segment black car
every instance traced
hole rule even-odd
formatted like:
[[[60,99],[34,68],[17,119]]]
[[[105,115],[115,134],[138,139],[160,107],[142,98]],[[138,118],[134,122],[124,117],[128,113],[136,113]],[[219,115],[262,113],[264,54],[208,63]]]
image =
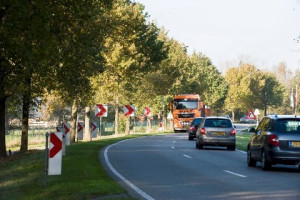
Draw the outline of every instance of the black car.
[[[201,122],[203,118],[201,117],[197,117],[195,118],[194,118],[190,125],[189,129],[188,130],[188,138],[189,140],[193,140],[196,136],[196,132],[198,128],[198,127]]]
[[[251,137],[247,150],[247,162],[249,167],[256,166],[256,161],[261,162],[262,168],[263,170],[267,170],[273,165],[277,164],[298,165],[299,170],[300,168],[300,116],[282,115],[271,115],[263,118],[259,125],[257,129],[251,130],[255,133],[253,137]]]
[[[236,130],[230,118],[226,117],[221,117],[217,116],[213,117],[211,116],[209,117],[205,117],[200,124],[198,130],[197,128],[196,137],[196,148],[201,149],[203,149],[203,146],[226,146],[228,150],[230,150],[234,151],[236,147]]]

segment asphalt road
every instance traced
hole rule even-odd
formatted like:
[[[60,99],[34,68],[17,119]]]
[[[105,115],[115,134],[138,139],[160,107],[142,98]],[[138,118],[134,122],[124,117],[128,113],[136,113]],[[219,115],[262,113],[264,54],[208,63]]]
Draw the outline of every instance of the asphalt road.
[[[239,151],[228,151],[222,147],[204,147],[204,150],[199,150],[195,148],[195,141],[189,141],[186,133],[177,133],[177,134],[153,136],[127,140],[113,145],[105,149],[101,154],[102,162],[112,176],[133,194],[141,199],[154,199],[158,200],[181,199],[226,199],[230,200],[275,199],[300,199],[300,173],[295,166],[276,165],[269,171],[262,171],[259,162],[256,168],[249,168],[246,163],[246,153]]]

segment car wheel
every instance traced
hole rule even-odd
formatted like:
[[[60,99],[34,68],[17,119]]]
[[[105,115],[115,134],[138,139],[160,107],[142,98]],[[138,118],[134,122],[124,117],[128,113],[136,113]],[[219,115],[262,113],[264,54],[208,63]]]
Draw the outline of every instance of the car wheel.
[[[199,148],[198,144],[198,140],[196,138],[196,148],[198,149]]]
[[[255,160],[251,158],[251,152],[250,148],[248,148],[247,153],[247,161],[248,167],[255,167],[256,165],[256,161]]]
[[[267,170],[270,169],[271,165],[272,164],[268,161],[267,160],[265,151],[262,151],[261,158],[261,162],[262,168],[263,170]]]
[[[202,144],[198,144],[198,149],[201,150],[203,149],[203,145]]]
[[[236,147],[235,145],[229,145],[231,146],[227,146],[227,150],[235,151]]]

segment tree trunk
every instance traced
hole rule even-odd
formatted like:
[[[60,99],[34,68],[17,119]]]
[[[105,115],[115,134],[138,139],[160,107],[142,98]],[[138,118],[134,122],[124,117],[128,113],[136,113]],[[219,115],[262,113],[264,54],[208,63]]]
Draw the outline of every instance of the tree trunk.
[[[267,106],[265,104],[264,111],[264,116],[268,115],[267,114]]]
[[[23,100],[22,117],[22,131],[21,142],[21,146],[20,151],[23,152],[27,151],[28,149],[28,135],[29,125],[28,123],[29,119],[30,101],[30,92],[28,92],[23,95]]]
[[[84,140],[89,140],[91,139],[90,124],[90,107],[86,107],[85,110],[85,127],[84,136]]]
[[[115,135],[118,135],[119,134],[118,130],[119,116],[119,108],[117,104],[115,107]]]
[[[235,114],[233,110],[232,112],[232,119],[233,123],[235,119]]]
[[[28,133],[29,127],[28,123],[29,119],[29,115],[31,96],[31,83],[32,73],[33,73],[32,69],[29,69],[29,71],[25,79],[24,85],[26,88],[23,93],[23,99],[22,118],[22,131],[21,142],[21,146],[20,151],[23,152],[24,152],[28,150]]]
[[[5,96],[1,96],[0,101],[0,158],[8,156],[7,155],[6,150],[5,133],[5,106],[6,98]]]
[[[126,135],[130,135],[130,127],[131,117],[127,117],[126,124],[125,133]]]
[[[77,116],[77,111],[78,109],[76,100],[73,100],[72,108],[71,119],[71,130],[70,141],[71,145],[73,143],[75,143],[76,130]]]

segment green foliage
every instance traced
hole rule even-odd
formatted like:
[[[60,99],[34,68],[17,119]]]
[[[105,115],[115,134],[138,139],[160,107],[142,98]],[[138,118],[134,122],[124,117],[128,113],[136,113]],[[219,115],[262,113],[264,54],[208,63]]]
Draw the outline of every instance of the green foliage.
[[[268,108],[273,107],[277,107],[282,104],[283,98],[283,89],[282,85],[278,82],[275,76],[270,73],[264,72],[257,69],[254,66],[246,64],[242,64],[236,68],[229,68],[226,73],[225,78],[229,85],[229,89],[227,97],[225,101],[227,110],[234,111],[240,110],[246,113],[250,109],[257,108],[263,110],[265,115]]]
[[[62,175],[58,176],[48,176],[48,182],[47,187],[43,187],[44,175],[44,151],[31,151],[25,154],[17,154],[11,157],[11,160],[0,160],[0,181],[1,199],[51,199],[55,198],[64,199],[89,199],[93,198],[119,194],[123,194],[130,199],[125,190],[123,189],[107,175],[99,162],[98,156],[101,148],[125,138],[119,138],[117,139],[109,139],[84,143],[68,146],[66,150],[67,156],[63,157],[62,170]]]

